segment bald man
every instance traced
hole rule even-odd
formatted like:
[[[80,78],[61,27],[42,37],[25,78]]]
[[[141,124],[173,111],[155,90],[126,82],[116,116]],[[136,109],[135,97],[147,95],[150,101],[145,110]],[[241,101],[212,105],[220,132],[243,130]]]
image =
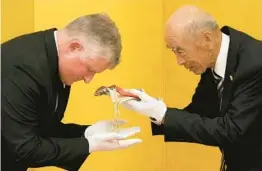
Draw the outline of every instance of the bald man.
[[[216,146],[221,149],[223,158],[220,170],[235,171],[254,171],[262,170],[262,42],[254,38],[247,34],[227,26],[223,26],[221,30],[213,17],[203,10],[193,6],[183,6],[173,13],[167,23],[165,39],[168,48],[173,51],[177,59],[177,63],[201,77],[190,104],[183,109],[169,107],[161,100],[152,97],[145,92],[133,89],[129,91],[141,97],[142,101],[137,101],[131,100],[123,103],[124,107],[135,111],[151,118],[152,122],[152,130],[154,135],[163,134],[166,142],[175,141],[197,143],[212,146]]]

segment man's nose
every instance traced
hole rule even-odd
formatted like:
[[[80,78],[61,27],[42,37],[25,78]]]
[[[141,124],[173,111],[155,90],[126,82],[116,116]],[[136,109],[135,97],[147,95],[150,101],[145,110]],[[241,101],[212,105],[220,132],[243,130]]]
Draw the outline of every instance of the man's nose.
[[[93,74],[91,75],[85,76],[84,79],[85,83],[90,83],[94,77],[95,74]]]

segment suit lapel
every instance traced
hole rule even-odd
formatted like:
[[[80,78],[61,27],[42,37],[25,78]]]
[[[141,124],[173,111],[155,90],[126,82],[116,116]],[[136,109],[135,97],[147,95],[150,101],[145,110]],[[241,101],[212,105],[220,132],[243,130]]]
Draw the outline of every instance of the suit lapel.
[[[226,76],[224,82],[224,87],[222,99],[221,110],[222,113],[224,113],[227,108],[229,104],[230,98],[231,100],[232,92],[232,88],[233,82],[234,81],[230,80],[229,76]]]
[[[63,116],[64,118],[64,113],[66,109],[67,105],[70,92],[70,86],[66,86],[65,88],[61,88],[58,92],[58,104],[57,108],[56,113],[57,116],[59,121],[62,120]]]
[[[55,28],[45,31],[45,43],[47,55],[48,63],[48,65],[50,69],[50,81],[52,85],[52,93],[49,94],[52,98],[51,110],[52,109],[53,109],[56,119],[57,117],[60,121],[63,118],[65,110],[67,105],[68,99],[70,92],[70,86],[63,87],[63,84],[61,80],[59,75],[58,56],[54,35],[54,31],[57,29]]]
[[[237,64],[238,60],[237,57],[237,53],[239,46],[239,41],[240,43],[238,32],[228,27],[223,27],[221,31],[230,36],[230,40],[229,47],[227,62],[224,81],[223,85],[224,87],[222,98],[222,103],[221,110],[222,114],[226,112],[227,109],[232,95],[232,88],[235,76],[235,71]]]

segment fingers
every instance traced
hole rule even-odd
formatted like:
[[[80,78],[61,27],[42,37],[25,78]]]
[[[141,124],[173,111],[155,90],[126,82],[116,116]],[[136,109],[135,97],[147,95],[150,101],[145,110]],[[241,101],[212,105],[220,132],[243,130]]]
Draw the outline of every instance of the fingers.
[[[131,139],[124,139],[127,137],[136,133],[137,132],[138,132],[141,130],[137,127],[132,127],[134,128],[127,129],[123,129],[123,132],[125,133],[112,132],[108,133],[98,134],[91,136],[87,137],[90,147],[89,151],[91,152],[98,151],[104,151],[115,150],[125,148],[142,142],[142,140],[137,138]]]
[[[99,138],[100,138],[107,141],[118,140],[127,138],[127,137],[135,135],[135,134],[140,132],[140,127],[132,127],[130,128],[122,128],[120,129],[116,132],[111,132],[102,134],[101,133]]]
[[[138,88],[134,89],[136,88],[131,89],[127,88],[123,88],[124,91],[129,92],[132,90],[138,90],[143,92],[144,90],[145,89]]]
[[[119,100],[120,105],[121,104],[127,101],[132,100],[138,100],[136,98],[132,97],[120,97]]]
[[[137,138],[133,138],[135,139],[119,140],[106,141],[108,142],[106,143],[108,147],[107,150],[117,150],[129,147],[139,143],[142,143],[142,140]]]
[[[116,140],[127,138],[127,137],[135,135],[135,134],[140,132],[140,127],[132,127],[130,128],[122,128],[117,131],[118,132],[114,132],[104,133],[100,134],[98,138],[100,138],[107,141]]]
[[[127,138],[127,137],[135,135],[135,134],[140,132],[140,127],[133,127],[129,128],[122,128],[117,131],[117,133],[121,135],[122,137]]]
[[[124,148],[137,144],[142,142],[142,140],[140,139],[129,139],[127,140],[120,140],[118,141],[120,148]]]
[[[140,89],[128,89],[127,91],[138,96],[140,96],[144,94],[144,91]]]
[[[109,133],[105,133],[97,135],[96,138],[100,139],[104,141],[108,141],[119,140],[126,138],[124,136],[116,132],[111,132]]]
[[[129,91],[131,93],[136,95],[140,97],[139,98],[143,101],[149,101],[153,99],[156,99],[154,98],[145,92],[144,90],[140,89],[128,89],[130,90],[126,90]],[[134,100],[128,100],[130,101],[126,101],[129,102]]]

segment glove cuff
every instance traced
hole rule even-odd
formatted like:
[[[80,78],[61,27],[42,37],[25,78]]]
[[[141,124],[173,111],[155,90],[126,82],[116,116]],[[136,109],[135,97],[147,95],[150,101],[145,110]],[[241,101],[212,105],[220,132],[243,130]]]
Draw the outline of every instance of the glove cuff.
[[[87,139],[90,134],[90,132],[89,128],[90,127],[86,128],[84,133],[84,137]]]
[[[162,122],[167,110],[167,107],[165,103],[161,100],[161,105],[156,112],[155,117],[156,121],[160,123],[162,123]]]

